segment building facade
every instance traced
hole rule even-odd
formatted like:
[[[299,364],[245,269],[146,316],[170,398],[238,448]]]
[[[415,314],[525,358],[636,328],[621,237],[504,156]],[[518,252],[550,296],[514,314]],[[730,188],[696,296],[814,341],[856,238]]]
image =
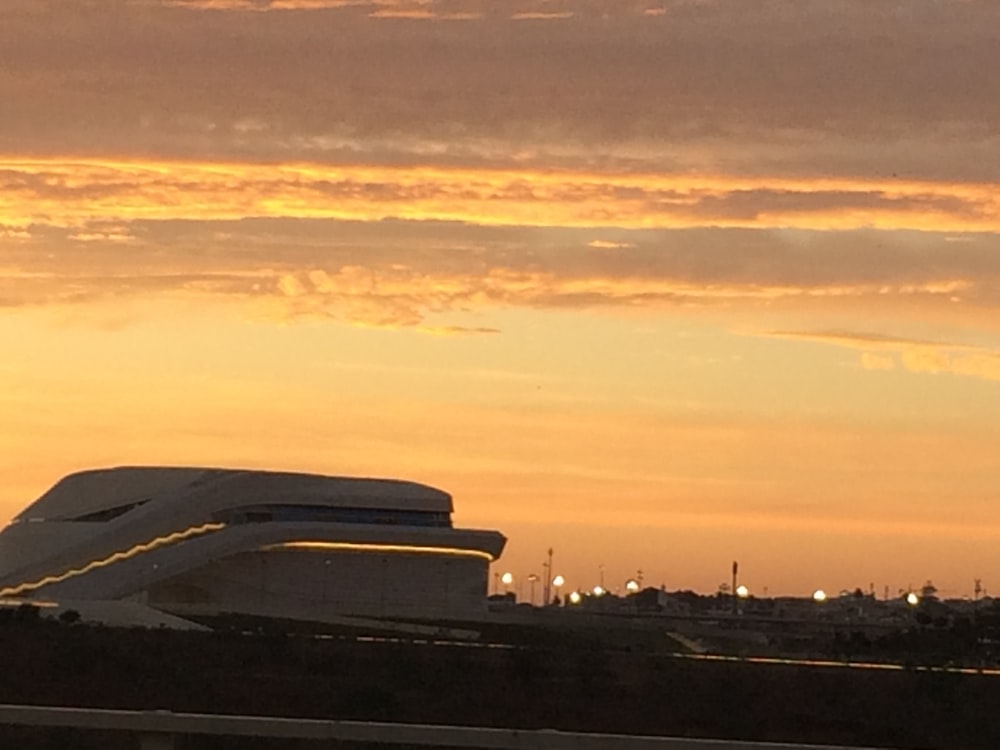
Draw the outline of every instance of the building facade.
[[[500,555],[506,539],[497,531],[455,529],[452,524],[452,496],[440,490],[414,482],[250,470],[140,467],[125,467],[81,472],[66,477],[18,515],[0,534],[0,597],[44,598],[58,600],[137,600],[172,613],[232,613],[319,620],[341,615],[388,618],[436,619],[475,616],[485,610],[489,563]]]

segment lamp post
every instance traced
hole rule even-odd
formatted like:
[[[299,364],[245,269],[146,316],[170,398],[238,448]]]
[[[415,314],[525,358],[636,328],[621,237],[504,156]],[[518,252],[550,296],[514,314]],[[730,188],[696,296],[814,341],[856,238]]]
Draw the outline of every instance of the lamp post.
[[[738,613],[738,597],[737,593],[738,583],[738,561],[733,561],[732,566],[732,585],[731,589],[732,595],[733,611],[734,615]]]
[[[640,602],[636,594],[640,591],[641,587],[639,580],[635,579],[628,579],[625,584],[625,587],[628,597],[631,601],[631,606],[637,614],[640,610]]]
[[[530,603],[533,607],[535,604],[535,585],[538,580],[538,575],[533,573],[528,575],[528,579],[530,586]]]
[[[747,586],[743,584],[739,584],[735,590],[735,594],[737,605],[737,614],[742,614],[745,610],[745,605],[741,608],[740,602],[749,598],[750,592]]]
[[[557,575],[552,579],[552,584],[555,589],[555,598],[560,600],[561,604],[561,599],[559,593],[562,586],[564,585],[565,581],[564,577],[561,575]]]
[[[552,560],[554,552],[553,548],[549,547],[547,554],[547,561],[542,563],[545,570],[545,576],[543,588],[543,606],[547,606],[550,602],[552,569]]]

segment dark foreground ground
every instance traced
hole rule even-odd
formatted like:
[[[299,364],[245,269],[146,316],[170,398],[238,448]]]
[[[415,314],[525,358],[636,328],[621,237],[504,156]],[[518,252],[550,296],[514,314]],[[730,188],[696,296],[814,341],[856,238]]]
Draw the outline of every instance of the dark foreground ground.
[[[537,647],[493,648],[282,636],[108,629],[43,622],[0,623],[0,703],[209,712],[511,727],[906,748],[989,749],[1000,747],[1000,677],[907,671],[881,671],[693,661],[645,651],[616,650],[547,632]],[[0,727],[0,748],[112,749],[136,746],[134,738],[113,734]],[[313,748],[313,743],[186,738],[182,748]]]

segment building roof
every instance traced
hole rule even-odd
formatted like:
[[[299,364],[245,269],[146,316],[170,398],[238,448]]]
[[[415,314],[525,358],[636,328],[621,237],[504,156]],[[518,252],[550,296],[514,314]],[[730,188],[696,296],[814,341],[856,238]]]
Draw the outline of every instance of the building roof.
[[[241,469],[182,467],[116,467],[79,472],[66,476],[16,517],[16,521],[65,521],[134,503],[187,504],[195,500],[217,508],[221,505],[265,503],[400,509],[451,513],[453,500],[448,493],[426,485],[400,480],[327,476],[314,474]],[[219,503],[223,494],[228,502]]]

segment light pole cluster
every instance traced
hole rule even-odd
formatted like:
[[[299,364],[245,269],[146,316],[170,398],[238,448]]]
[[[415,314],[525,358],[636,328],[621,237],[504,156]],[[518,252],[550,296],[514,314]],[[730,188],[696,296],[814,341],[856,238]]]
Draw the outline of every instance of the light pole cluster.
[[[551,592],[554,591],[555,599],[559,598],[561,588],[565,585],[565,578],[561,575],[556,575],[550,579],[546,578],[543,588],[543,606],[552,603]],[[499,594],[499,583],[504,587],[503,594],[508,596],[516,580],[513,572],[495,573],[495,593]],[[529,603],[535,605],[535,585],[540,579],[537,574],[531,573],[526,578],[530,586]]]
[[[535,605],[535,584],[542,580],[542,593],[541,606],[547,606],[554,604],[579,604],[587,594],[599,598],[611,593],[604,585],[604,565],[598,566],[600,582],[584,594],[578,588],[563,596],[562,592],[567,580],[562,574],[553,574],[553,565],[554,549],[548,548],[546,557],[541,564],[544,571],[542,576],[532,573],[519,580],[512,572],[494,572],[494,594],[501,594],[500,586],[503,585],[503,595],[509,595],[515,582],[526,579],[529,585],[529,604]],[[642,570],[638,570],[636,576],[628,579],[624,582],[624,589],[627,595],[637,594],[642,588]],[[516,588],[516,598],[520,598],[521,588]]]
[[[587,595],[599,598],[611,593],[617,594],[618,590],[610,591],[604,586],[604,564],[598,566],[600,582],[591,589],[574,589],[563,597],[562,592],[567,580],[562,574],[553,574],[554,549],[549,548],[541,566],[544,570],[544,576],[532,573],[519,580],[512,572],[494,572],[494,594],[501,594],[499,586],[503,585],[503,595],[509,595],[515,582],[526,579],[529,584],[529,604],[536,606],[535,593],[536,584],[542,580],[542,593],[541,606],[549,606],[553,604],[580,604]],[[740,601],[750,599],[753,595],[749,587],[739,581],[739,565],[737,561],[732,561],[732,585],[725,582],[719,585],[718,595],[724,599],[732,601],[732,609],[735,614],[740,614],[745,606]],[[933,592],[933,587],[928,583],[919,594],[913,590],[900,589],[899,594],[907,605],[915,608],[926,598],[933,598],[933,594],[927,594],[928,587]],[[624,583],[624,595],[634,595],[642,590],[642,570],[638,570],[636,576],[627,579]],[[830,596],[824,589],[818,588],[810,595],[813,601],[820,604],[828,601]],[[985,593],[978,578],[976,584],[978,594]],[[874,597],[875,585],[870,583],[870,595]],[[515,597],[520,600],[521,590],[518,586]],[[766,599],[768,591],[765,586],[762,593]],[[885,599],[889,599],[889,590],[886,586]],[[841,592],[840,597],[844,596],[848,592]]]

